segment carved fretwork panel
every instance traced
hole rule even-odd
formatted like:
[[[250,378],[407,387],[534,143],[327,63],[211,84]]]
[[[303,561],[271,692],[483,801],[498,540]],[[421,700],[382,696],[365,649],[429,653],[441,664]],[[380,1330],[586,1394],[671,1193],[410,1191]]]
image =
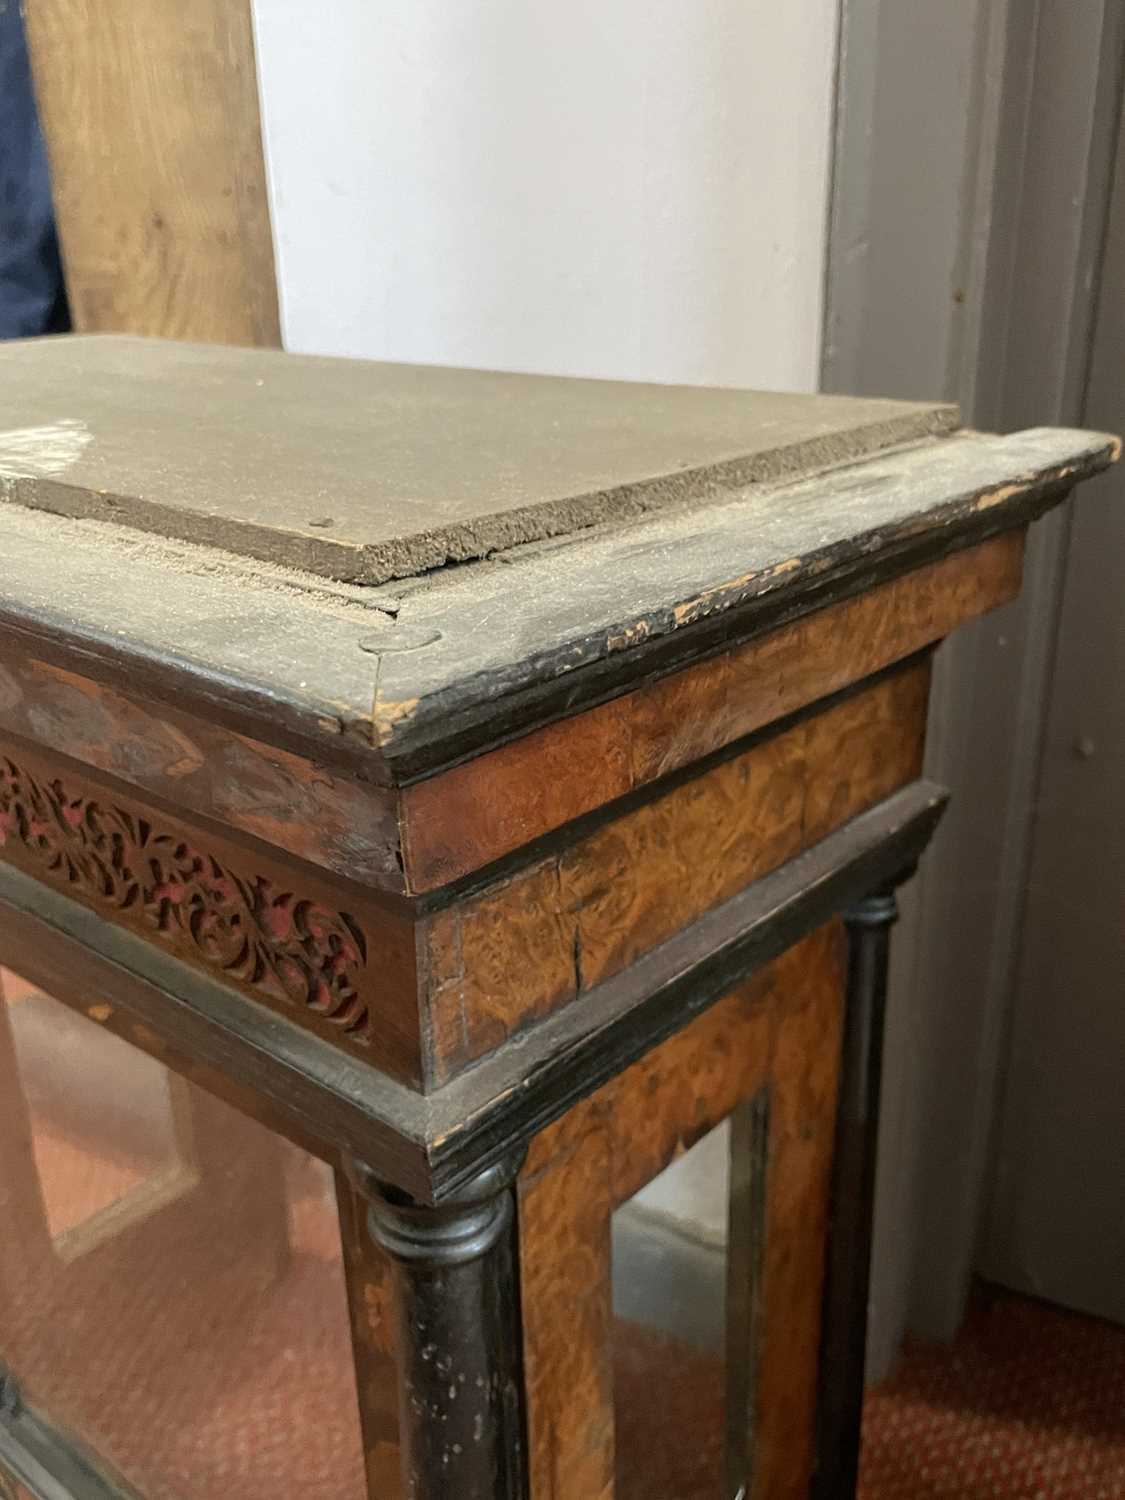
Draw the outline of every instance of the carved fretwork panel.
[[[409,929],[380,909],[352,911],[303,866],[285,867],[154,809],[141,807],[109,788],[91,786],[79,772],[47,764],[16,746],[0,746],[0,858],[49,884],[269,1004],[377,1060],[381,1003],[412,1002]],[[409,1076],[414,1069],[408,1064],[392,1069]]]

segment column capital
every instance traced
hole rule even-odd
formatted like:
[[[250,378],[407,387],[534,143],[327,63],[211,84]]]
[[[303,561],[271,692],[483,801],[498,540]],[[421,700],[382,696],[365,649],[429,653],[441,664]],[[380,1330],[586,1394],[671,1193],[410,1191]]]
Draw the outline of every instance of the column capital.
[[[899,911],[896,893],[896,885],[885,885],[848,905],[842,912],[843,921],[850,927],[878,927],[890,925],[898,919]]]
[[[346,1172],[368,1204],[368,1228],[374,1240],[396,1260],[438,1267],[465,1264],[485,1256],[509,1230],[513,1212],[511,1189],[526,1153],[520,1149],[482,1170],[436,1204],[421,1204],[400,1189],[379,1180],[366,1165],[357,1161],[348,1162]]]

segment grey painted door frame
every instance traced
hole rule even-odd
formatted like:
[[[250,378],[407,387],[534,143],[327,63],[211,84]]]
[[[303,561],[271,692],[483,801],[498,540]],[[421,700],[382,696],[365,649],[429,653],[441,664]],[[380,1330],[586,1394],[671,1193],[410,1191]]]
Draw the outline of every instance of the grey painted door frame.
[[[841,0],[834,162],[827,261],[822,385],[826,390],[959,400],[968,422],[991,429],[1081,421],[1121,98],[1125,0]],[[951,1338],[961,1321],[978,1250],[1021,925],[1048,684],[1057,631],[1069,530],[1066,512],[1037,527],[1029,548],[1022,601],[962,632],[941,650],[933,689],[929,772],[954,788],[952,811],[907,902],[893,969],[879,1170],[869,1367],[876,1377],[888,1367],[907,1328],[931,1338]]]
[[[1121,1086],[1121,1061],[1125,1053],[1125,841],[1125,777],[1125,594],[1121,585],[1125,549],[1125,474],[1119,468],[1085,493],[1070,530],[1057,650],[1052,671],[1017,981],[1014,988],[1004,1095],[993,1151],[988,1221],[979,1262],[985,1275],[1010,1287],[1125,1324],[1125,1194],[1125,1101]],[[1125,432],[1125,115],[1119,124],[1114,183],[1084,416],[1090,426]]]

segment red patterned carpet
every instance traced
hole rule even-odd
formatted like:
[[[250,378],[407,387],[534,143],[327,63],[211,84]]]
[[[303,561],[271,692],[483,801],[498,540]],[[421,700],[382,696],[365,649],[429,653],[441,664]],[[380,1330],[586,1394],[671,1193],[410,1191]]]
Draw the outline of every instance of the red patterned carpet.
[[[911,1347],[893,1379],[869,1395],[865,1418],[860,1500],[1125,1500],[1125,1329],[1016,1297],[980,1297],[954,1347]]]
[[[959,1340],[951,1347],[909,1347],[894,1378],[871,1393],[866,1403],[860,1500],[1125,1500],[1125,1329],[1016,1297],[979,1298]],[[631,1323],[617,1329],[618,1488],[620,1500],[712,1500],[719,1491],[721,1471],[721,1370],[718,1362]],[[651,1399],[654,1388],[664,1393],[659,1405]]]

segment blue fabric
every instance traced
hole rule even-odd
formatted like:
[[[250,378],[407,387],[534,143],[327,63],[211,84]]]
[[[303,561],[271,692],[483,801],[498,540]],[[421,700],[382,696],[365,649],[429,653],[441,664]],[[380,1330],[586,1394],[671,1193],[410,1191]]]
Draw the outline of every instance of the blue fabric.
[[[67,325],[65,297],[55,230],[46,152],[37,116],[19,4],[19,0],[0,0],[0,338],[12,338],[63,330]]]

